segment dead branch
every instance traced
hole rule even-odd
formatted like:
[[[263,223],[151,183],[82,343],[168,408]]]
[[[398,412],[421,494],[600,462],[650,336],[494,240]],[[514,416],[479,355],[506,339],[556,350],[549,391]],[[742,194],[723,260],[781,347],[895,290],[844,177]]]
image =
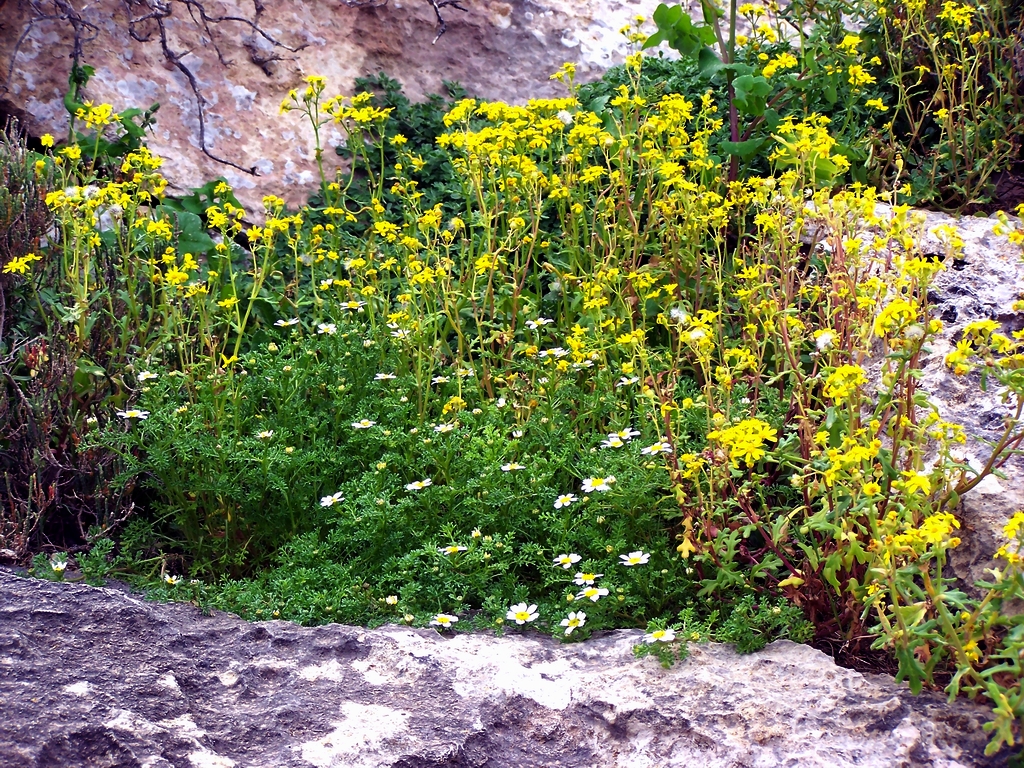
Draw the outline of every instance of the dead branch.
[[[459,0],[429,0],[433,7],[438,23],[438,32],[431,44],[435,44],[445,32],[447,29],[447,24],[445,19],[442,15],[441,8],[450,7],[466,12],[466,8],[459,4]]]

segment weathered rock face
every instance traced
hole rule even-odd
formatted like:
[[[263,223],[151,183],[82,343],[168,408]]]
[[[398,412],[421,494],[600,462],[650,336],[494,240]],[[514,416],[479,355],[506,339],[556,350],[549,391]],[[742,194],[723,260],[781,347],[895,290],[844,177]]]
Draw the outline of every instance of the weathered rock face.
[[[990,218],[964,217],[960,221],[941,213],[925,212],[923,252],[940,254],[944,252],[933,230],[943,225],[953,226],[964,241],[963,260],[938,273],[929,296],[936,314],[945,324],[939,339],[931,345],[931,355],[926,359],[920,385],[930,396],[944,418],[964,426],[969,439],[965,455],[975,469],[983,467],[992,451],[986,443],[1001,439],[1007,418],[1012,415],[1016,402],[1003,400],[999,384],[991,379],[987,392],[980,389],[980,373],[957,378],[944,363],[946,355],[955,347],[968,323],[989,318],[1001,322],[1006,333],[1024,328],[1024,315],[1012,311],[1013,302],[1024,297],[1024,262],[1020,248],[992,232],[997,220]],[[1002,542],[1002,528],[1013,513],[1024,508],[1024,456],[1016,455],[1002,467],[1006,479],[991,476],[964,496],[958,515],[963,526],[962,545],[952,552],[951,562],[959,577],[968,585],[982,579],[991,579],[984,569],[992,567],[992,556]]]
[[[950,705],[937,693],[914,697],[890,679],[837,668],[828,657],[808,647],[781,641],[756,654],[740,656],[721,644],[696,646],[688,660],[664,671],[653,659],[635,660],[630,652],[638,631],[619,631],[568,646],[541,636],[438,635],[434,632],[396,627],[368,630],[337,625],[306,629],[283,622],[249,624],[226,613],[205,617],[191,604],[154,605],[115,590],[29,580],[0,571],[0,763],[7,768],[361,768],[480,767],[639,768],[675,766],[735,767],[997,766],[1006,758],[984,758],[986,708],[960,701]]]
[[[295,114],[279,115],[280,101],[309,74],[326,75],[332,92],[351,93],[354,78],[383,71],[403,82],[412,99],[443,90],[443,80],[456,80],[481,97],[521,103],[530,98],[565,94],[564,86],[548,78],[565,61],[577,62],[581,79],[592,79],[625,56],[625,40],[618,32],[635,14],[650,16],[658,0],[473,0],[464,4],[468,12],[445,8],[448,31],[433,45],[437,29],[433,8],[427,0],[360,1],[365,7],[352,7],[343,0],[274,0],[258,18],[266,38],[239,21],[199,24],[180,0],[165,3],[174,13],[163,21],[168,47],[193,74],[205,100],[205,147],[216,156],[258,171],[258,177],[213,161],[201,151],[198,106],[187,77],[162,51],[159,28],[152,20],[135,25],[135,36],[129,34],[128,7],[138,20],[160,4],[99,0],[82,5],[81,17],[95,28],[86,28],[82,60],[97,70],[86,92],[95,103],[110,103],[118,110],[161,102],[151,148],[168,161],[165,169],[175,189],[186,190],[223,174],[237,189],[240,198],[251,208],[271,192],[299,205],[316,185],[311,131]],[[62,100],[67,84],[72,46],[71,26],[55,19],[33,23],[29,0],[7,0],[0,26],[0,108],[20,116],[34,134],[66,132],[67,120]],[[241,0],[204,0],[209,16],[254,19],[252,4]],[[326,136],[330,145],[341,136],[336,129]]]

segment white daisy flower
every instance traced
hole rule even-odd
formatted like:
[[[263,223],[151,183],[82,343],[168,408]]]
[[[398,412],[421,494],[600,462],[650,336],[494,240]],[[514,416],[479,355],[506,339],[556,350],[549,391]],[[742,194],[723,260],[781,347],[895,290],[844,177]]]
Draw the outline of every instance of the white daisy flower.
[[[564,634],[567,636],[571,634],[575,629],[584,625],[586,621],[586,614],[581,611],[579,612],[570,612],[567,617],[560,622],[560,626],[565,628]]]
[[[672,448],[671,444],[666,441],[662,440],[642,449],[641,454],[651,456],[671,452]]]
[[[320,503],[320,507],[330,507],[343,501],[344,499],[343,493],[340,491],[333,494],[321,498]]]
[[[582,590],[576,595],[576,599],[589,599],[593,602],[597,602],[601,597],[609,594],[609,590],[605,588],[599,588],[595,586],[591,586]]]
[[[538,618],[537,605],[533,604],[520,603],[510,606],[506,616],[508,621],[514,621],[519,625],[534,621]]]
[[[611,489],[611,485],[616,482],[615,476],[608,476],[603,478],[597,477],[589,478],[585,479],[581,486],[584,493],[601,492],[606,492]]]
[[[151,412],[137,409],[129,409],[124,411],[117,411],[117,416],[130,420],[132,419],[143,420],[147,419]]]
[[[640,435],[639,431],[628,427],[622,430],[608,434],[609,439],[616,437],[627,442]]]
[[[675,641],[675,631],[672,629],[666,629],[664,630],[657,630],[647,634],[644,637],[644,642],[648,644],[653,644],[659,642],[667,643]]]
[[[554,504],[554,508],[558,509],[570,506],[570,505],[578,500],[576,496],[572,494],[563,494],[556,498]]]
[[[581,556],[574,553],[565,553],[554,558],[553,563],[556,566],[560,566],[564,569],[569,569],[573,565],[581,561]]]
[[[645,553],[641,551],[635,551],[625,555],[620,555],[621,564],[630,567],[641,564],[646,564],[650,558],[650,553]]]
[[[452,615],[442,614],[437,614],[433,620],[431,620],[430,625],[440,627],[442,630],[450,628],[453,624],[459,621],[458,617]]]

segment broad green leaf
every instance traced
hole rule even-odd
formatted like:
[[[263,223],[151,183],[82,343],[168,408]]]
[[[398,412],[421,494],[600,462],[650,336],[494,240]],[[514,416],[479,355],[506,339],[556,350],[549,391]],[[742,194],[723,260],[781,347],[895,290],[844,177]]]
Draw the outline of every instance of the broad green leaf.
[[[767,80],[761,76],[743,75],[736,78],[733,82],[735,94],[734,102],[739,110],[746,115],[757,116],[764,114],[766,103],[766,98],[771,92],[771,87]]]
[[[674,26],[683,14],[682,6],[677,4],[672,6],[662,3],[655,9],[653,16],[653,20],[659,29]]]
[[[724,141],[721,143],[722,149],[732,155],[736,155],[744,161],[748,160],[759,152],[769,140],[768,138],[757,138],[740,142]]]

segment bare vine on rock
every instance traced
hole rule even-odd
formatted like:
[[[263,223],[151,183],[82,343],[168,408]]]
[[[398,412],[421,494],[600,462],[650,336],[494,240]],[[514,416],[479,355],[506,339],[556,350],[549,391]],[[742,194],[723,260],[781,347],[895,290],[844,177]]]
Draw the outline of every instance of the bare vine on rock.
[[[447,23],[441,11],[445,8],[450,7],[466,12],[468,9],[461,5],[461,0],[427,0],[433,8],[438,26],[438,32],[431,44],[436,44],[437,42],[447,29]],[[374,8],[386,6],[389,0],[341,0],[347,7],[362,8]]]

